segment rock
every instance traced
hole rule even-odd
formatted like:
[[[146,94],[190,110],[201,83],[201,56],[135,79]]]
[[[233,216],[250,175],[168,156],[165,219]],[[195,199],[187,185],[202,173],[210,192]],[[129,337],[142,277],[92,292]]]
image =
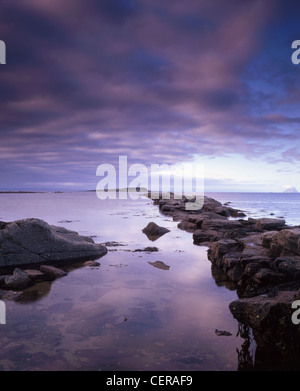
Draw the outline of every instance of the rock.
[[[284,256],[295,255],[300,255],[300,230],[298,227],[293,229],[286,229],[282,230],[272,237],[270,243],[270,256],[274,259],[278,257]]]
[[[225,273],[226,272],[231,269],[232,269],[239,264],[240,258],[240,253],[236,252],[238,253],[227,253],[223,256],[222,263],[222,269]]]
[[[220,206],[214,209],[214,213],[221,215],[221,216],[230,217],[231,215],[228,207],[224,206]]]
[[[269,297],[266,295],[262,295],[250,298],[241,299],[230,303],[229,307],[234,317],[240,322],[246,324],[255,329],[259,329],[272,326],[275,328],[279,323],[280,316],[284,315],[289,317],[291,313],[291,304],[294,300],[295,291],[281,291],[277,297]],[[281,314],[278,318],[278,315],[281,311]]]
[[[282,228],[285,224],[285,220],[283,219],[266,218],[262,218],[257,220],[255,227],[258,230],[273,230],[278,228]]]
[[[220,330],[216,329],[215,332],[216,335],[221,336],[230,336],[233,335],[229,332],[224,330]]]
[[[257,219],[256,219],[249,217],[247,221],[248,221],[249,224],[255,225],[257,223]]]
[[[300,347],[300,327],[295,327],[291,320],[291,302],[300,299],[300,227],[292,227],[286,226],[284,218],[270,218],[230,220],[229,217],[246,217],[243,212],[222,204],[205,196],[203,209],[195,211],[186,211],[183,203],[176,204],[159,200],[160,209],[173,216],[173,220],[180,221],[177,227],[193,233],[194,244],[204,245],[208,247],[208,257],[212,263],[212,275],[218,286],[225,286],[229,289],[234,289],[240,299],[230,303],[230,309],[233,315],[244,327],[252,329],[257,347],[256,352],[262,351],[264,347],[278,353],[279,364],[283,353],[287,359],[298,354]],[[227,335],[227,331],[215,329],[216,335]],[[163,266],[156,262],[156,267]]]
[[[276,271],[277,271],[288,277],[289,280],[296,280],[300,279],[300,257],[298,256],[288,256],[284,257],[280,257],[275,260],[274,264]]]
[[[48,274],[55,277],[62,277],[67,275],[68,273],[64,271],[63,270],[50,265],[41,265],[40,267],[40,271],[44,273]]]
[[[34,264],[41,264],[45,262],[70,262],[88,259],[96,259],[106,254],[108,250],[104,246],[94,243],[93,239],[79,235],[75,231],[70,231],[62,227],[51,226],[42,220],[36,219],[26,219],[7,223],[2,223],[0,231],[0,267],[7,267]]]
[[[235,251],[241,248],[241,247],[240,243],[235,240],[229,239],[225,239],[212,243],[211,248],[211,254],[214,260],[224,256],[224,254]]]
[[[229,207],[231,208],[227,208],[229,212],[231,217],[237,218],[242,217],[246,217],[246,214],[242,211],[241,210],[237,210],[233,208]]]
[[[179,228],[187,232],[193,232],[197,229],[197,225],[194,223],[184,220],[183,220],[176,226]]]
[[[222,221],[226,220],[226,217],[223,216],[215,213],[213,212],[204,212],[199,214],[193,215],[189,215],[186,217],[187,221],[193,223],[197,225],[197,228],[201,228],[203,221],[208,220],[222,220]]]
[[[215,230],[196,230],[193,234],[193,240],[194,244],[209,243],[210,243],[213,241],[218,240],[219,236],[218,237],[218,232]]]
[[[30,279],[35,281],[40,280],[44,280],[46,275],[39,270],[33,269],[27,269],[23,271],[28,275],[28,276]]]
[[[236,284],[240,279],[242,275],[244,270],[242,266],[238,263],[234,265],[233,266],[233,267],[227,271],[227,276],[229,280],[230,281]]]
[[[215,219],[207,220],[209,219],[202,221],[202,225],[201,228],[204,229],[214,229],[225,230],[235,228],[242,228],[242,224],[238,221],[234,220],[232,220]]]
[[[147,252],[149,253],[154,252],[158,252],[159,250],[158,248],[153,246],[154,247],[149,246],[151,247],[147,247],[143,249],[135,249],[134,252]]]
[[[83,266],[84,265],[85,266],[96,267],[100,266],[100,263],[94,260],[90,260],[92,261],[88,261],[84,262]]]
[[[156,224],[157,223],[151,222],[141,231],[144,233],[145,233],[149,240],[154,241],[158,239],[160,237],[169,232],[170,232],[170,230],[164,227],[161,227]]]
[[[0,287],[6,286],[5,285],[5,280],[7,276],[5,275],[1,275],[0,278]]]
[[[128,244],[121,243],[114,241],[107,241],[109,242],[102,243],[100,244],[106,247],[114,247],[125,246]]]
[[[271,243],[274,237],[277,235],[278,231],[270,231],[263,233],[261,236],[262,245],[267,248],[270,248]]]
[[[169,270],[170,268],[171,267],[165,264],[161,261],[156,261],[154,262],[147,262],[151,265],[159,269],[164,270]]]
[[[246,215],[245,213],[239,210],[229,207],[223,205],[214,209],[214,213],[227,217],[245,217]]]
[[[3,300],[12,300],[17,301],[23,298],[23,292],[10,291],[0,290],[0,299]]]
[[[254,281],[260,284],[266,285],[270,284],[274,284],[285,281],[285,275],[282,273],[277,273],[267,268],[261,268],[255,273],[254,277]]]
[[[26,288],[29,284],[31,280],[30,279],[26,272],[18,268],[14,269],[14,270],[12,275],[6,276],[5,281],[5,287],[11,289],[20,290]]]
[[[206,196],[204,198],[204,204],[202,209],[206,211],[212,211],[217,208],[222,206],[222,203],[221,203],[214,199]]]

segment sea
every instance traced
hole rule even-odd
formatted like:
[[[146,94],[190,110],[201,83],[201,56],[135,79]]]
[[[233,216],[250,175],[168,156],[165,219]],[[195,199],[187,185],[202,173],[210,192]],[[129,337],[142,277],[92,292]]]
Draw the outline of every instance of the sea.
[[[249,369],[255,364],[256,345],[251,330],[244,331],[229,311],[229,303],[237,299],[236,291],[211,264],[207,257],[207,247],[193,245],[192,234],[179,229],[170,216],[163,215],[150,199],[144,197],[138,200],[99,200],[94,192],[47,192],[43,193],[0,193],[0,220],[5,222],[33,217],[44,220],[52,225],[61,226],[92,238],[96,243],[108,243],[108,254],[99,259],[98,267],[84,266],[82,262],[66,266],[67,276],[39,283],[27,289],[23,299],[18,301],[6,301],[6,324],[0,324],[0,370],[5,371],[233,371]],[[284,217],[288,225],[297,225],[300,221],[300,194],[274,193],[207,193],[206,195],[244,211],[248,217]],[[155,241],[150,241],[141,230],[152,221],[171,230]],[[154,252],[139,251],[151,246],[157,247],[158,251]],[[268,369],[272,369],[271,361]]]

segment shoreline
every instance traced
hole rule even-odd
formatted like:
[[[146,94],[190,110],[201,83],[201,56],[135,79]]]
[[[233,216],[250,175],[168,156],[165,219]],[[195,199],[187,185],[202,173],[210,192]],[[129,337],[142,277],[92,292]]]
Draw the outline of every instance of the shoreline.
[[[229,308],[233,316],[240,324],[251,328],[257,345],[257,351],[260,356],[265,356],[271,349],[273,358],[284,367],[291,357],[296,357],[300,347],[300,327],[292,322],[292,303],[300,298],[300,225],[286,225],[285,219],[271,218],[247,219],[243,211],[230,207],[231,203],[223,204],[206,196],[203,208],[197,211],[186,211],[184,205],[187,200],[161,200],[154,201],[163,215],[171,216],[173,220],[178,222],[178,227],[192,234],[194,244],[208,247],[208,259],[212,265],[212,277],[228,284],[236,291],[239,299],[229,304]],[[295,365],[299,365],[298,359]]]
[[[278,361],[286,362],[292,355],[297,358],[297,351],[300,347],[300,336],[299,327],[293,324],[291,319],[293,312],[291,305],[293,301],[300,299],[300,251],[298,247],[298,237],[300,242],[300,227],[287,225],[285,220],[276,218],[264,218],[254,219],[246,215],[243,210],[232,208],[232,202],[228,201],[223,204],[215,199],[206,196],[204,205],[201,210],[192,211],[185,208],[186,198],[179,200],[151,200],[159,209],[162,215],[171,216],[177,223],[178,228],[190,233],[194,244],[208,248],[207,258],[211,263],[211,276],[217,284],[225,285],[231,290],[236,290],[238,299],[229,304],[229,309],[234,318],[243,326],[251,328],[257,345],[257,350],[261,356],[269,352],[271,345],[273,350],[272,355],[278,357]],[[12,290],[9,286],[13,281],[15,277],[21,285],[27,281],[29,286],[44,280],[49,281],[54,277],[49,275],[49,270],[38,273],[29,269],[30,279],[19,271],[10,276],[6,274],[0,278],[0,284],[8,295],[2,299],[19,300],[22,294],[21,290]],[[60,234],[74,235],[78,238],[76,233],[61,227],[56,227]],[[90,238],[82,238],[86,246],[94,246]],[[48,264],[64,268],[64,263],[54,263],[50,260]],[[20,266],[28,275],[29,262],[27,266]],[[74,259],[70,261],[68,265],[78,261]],[[103,256],[107,249],[102,248]],[[0,226],[0,237],[2,230]]]

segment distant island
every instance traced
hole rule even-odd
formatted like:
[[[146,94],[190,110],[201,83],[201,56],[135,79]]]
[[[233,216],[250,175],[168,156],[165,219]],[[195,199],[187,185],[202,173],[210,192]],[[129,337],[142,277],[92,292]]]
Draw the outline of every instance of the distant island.
[[[289,187],[283,191],[285,192],[283,193],[298,193],[297,189],[294,187],[291,186]]]

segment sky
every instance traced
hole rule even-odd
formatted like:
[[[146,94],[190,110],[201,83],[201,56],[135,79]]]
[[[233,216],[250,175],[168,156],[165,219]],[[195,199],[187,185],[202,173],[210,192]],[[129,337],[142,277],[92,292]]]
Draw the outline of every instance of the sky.
[[[281,192],[295,187],[300,192],[300,66],[292,63],[292,42],[300,38],[300,2],[296,0],[113,0],[0,0],[0,39],[6,44],[6,64],[0,64],[0,190],[94,190],[99,180],[96,175],[97,167],[102,164],[118,165],[119,156],[127,156],[128,164],[173,164],[195,162],[203,164],[205,191]]]

